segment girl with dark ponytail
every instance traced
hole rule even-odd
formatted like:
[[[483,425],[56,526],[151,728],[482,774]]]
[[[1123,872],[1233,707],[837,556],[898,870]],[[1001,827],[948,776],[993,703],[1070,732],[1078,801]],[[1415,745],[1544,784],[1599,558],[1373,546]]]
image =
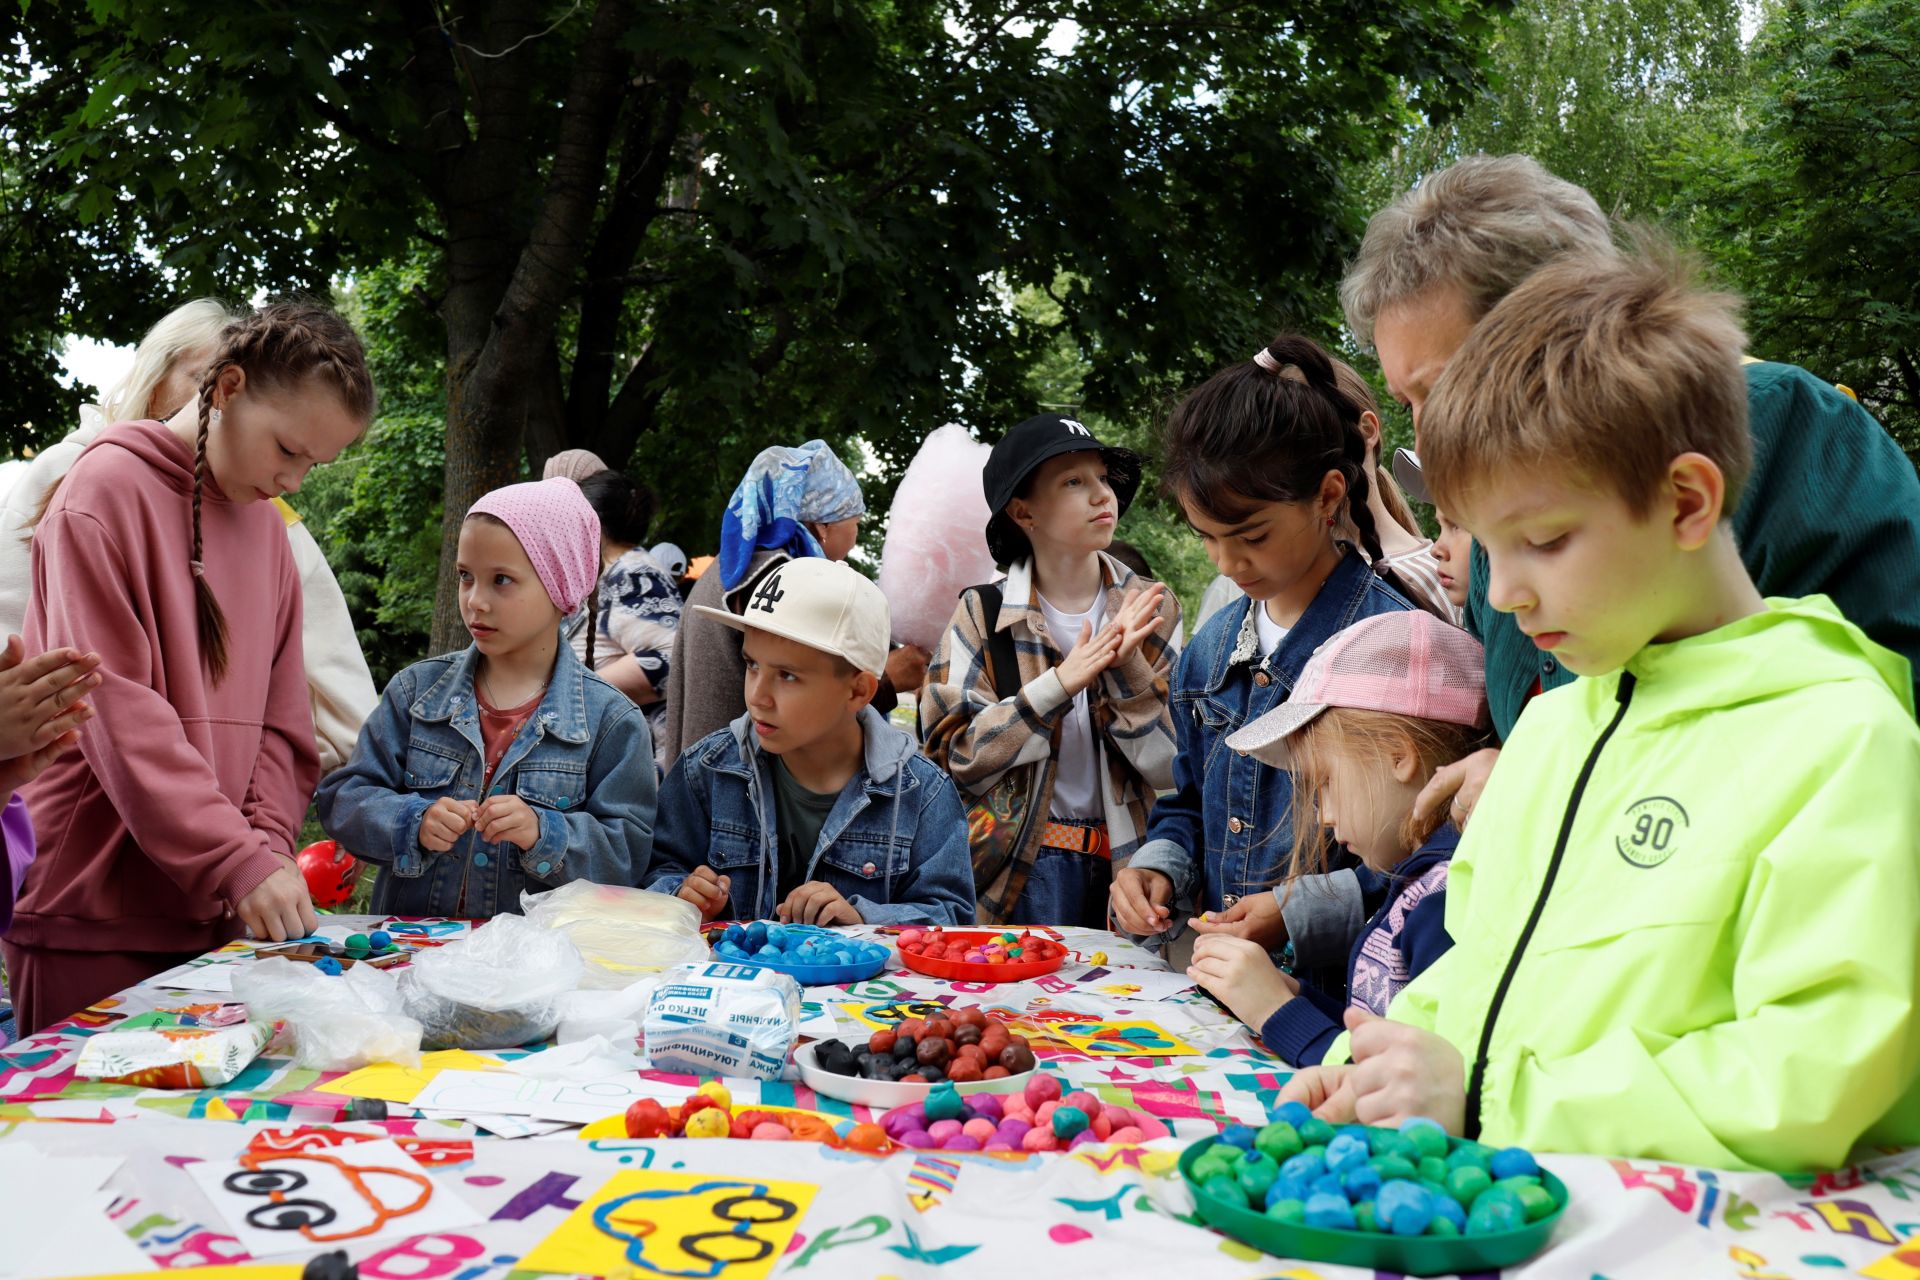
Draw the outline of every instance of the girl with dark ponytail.
[[[1306,966],[1300,977],[1330,992],[1345,992],[1347,929],[1337,955],[1309,956],[1306,911],[1351,911],[1355,923],[1366,918],[1351,872],[1335,886],[1352,897],[1329,900],[1315,882],[1289,896],[1285,920],[1271,888],[1291,871],[1291,789],[1287,774],[1223,747],[1225,737],[1285,701],[1310,656],[1326,639],[1363,617],[1410,608],[1408,601],[1368,567],[1382,552],[1369,503],[1368,457],[1357,405],[1340,387],[1328,353],[1307,338],[1288,336],[1204,382],[1176,407],[1163,434],[1162,485],[1204,544],[1216,567],[1246,593],[1211,616],[1191,638],[1174,671],[1171,699],[1177,744],[1172,791],[1156,802],[1143,846],[1114,878],[1111,902],[1116,922],[1135,934],[1157,934],[1174,927],[1174,908],[1191,905],[1196,930],[1227,932],[1279,947],[1299,916],[1294,942]],[[1357,548],[1341,536],[1349,523],[1361,541]]]
[[[331,460],[362,433],[373,412],[373,390],[360,341],[344,320],[321,304],[273,303],[223,327],[195,397],[171,419],[110,425],[82,454],[51,500],[35,534],[26,633],[32,650],[74,646],[99,652],[101,685],[90,695],[97,717],[77,752],[56,762],[23,792],[44,836],[4,948],[22,1030],[29,1033],[178,962],[247,932],[279,941],[311,931],[316,919],[292,854],[319,771],[302,648],[300,582],[275,496],[297,491],[311,467]]]

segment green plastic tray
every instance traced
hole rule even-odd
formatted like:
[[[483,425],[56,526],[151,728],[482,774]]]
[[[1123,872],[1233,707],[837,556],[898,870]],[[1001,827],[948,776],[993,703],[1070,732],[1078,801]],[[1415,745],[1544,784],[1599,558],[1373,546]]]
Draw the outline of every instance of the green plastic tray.
[[[1192,1164],[1218,1137],[1208,1137],[1185,1149],[1178,1166],[1193,1194],[1202,1220],[1233,1238],[1276,1257],[1350,1265],[1423,1276],[1495,1270],[1524,1261],[1543,1249],[1569,1201],[1566,1186],[1553,1175],[1542,1168],[1541,1183],[1555,1200],[1555,1211],[1514,1231],[1488,1235],[1448,1237],[1387,1235],[1311,1227],[1278,1221],[1241,1205],[1227,1204],[1209,1195],[1191,1175]],[[1449,1150],[1461,1145],[1458,1139],[1449,1139]]]

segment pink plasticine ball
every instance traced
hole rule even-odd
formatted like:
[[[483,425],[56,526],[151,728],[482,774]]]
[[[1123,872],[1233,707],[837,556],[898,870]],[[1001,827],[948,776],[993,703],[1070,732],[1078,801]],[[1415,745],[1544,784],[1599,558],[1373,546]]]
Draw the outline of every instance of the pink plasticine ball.
[[[906,1147],[919,1150],[932,1149],[936,1144],[927,1131],[917,1128],[907,1132],[899,1141]]]
[[[974,1116],[987,1118],[996,1122],[1005,1117],[1006,1113],[1001,1095],[980,1094],[967,1098],[967,1105]]]
[[[1075,1091],[1062,1098],[1063,1103],[1077,1108],[1090,1117],[1103,1110],[1103,1104],[1090,1093],[1083,1091]]]
[[[963,1126],[959,1121],[949,1119],[937,1121],[927,1127],[927,1133],[936,1145],[945,1146],[950,1138],[962,1132]]]
[[[1143,1131],[1137,1126],[1130,1125],[1113,1131],[1110,1136],[1110,1142],[1120,1145],[1136,1145],[1146,1140]]]
[[[787,1127],[776,1122],[768,1121],[756,1125],[750,1135],[750,1140],[776,1140],[783,1141],[792,1140],[793,1135]]]
[[[1043,1102],[1060,1100],[1062,1093],[1061,1086],[1057,1077],[1041,1072],[1037,1072],[1026,1084],[1024,1091],[1025,1098],[1029,1105],[1036,1108]]]
[[[981,1117],[977,1117],[966,1122],[962,1127],[962,1132],[983,1143],[991,1139],[997,1130],[994,1121]]]
[[[1023,1150],[1033,1152],[1053,1151],[1058,1149],[1058,1141],[1050,1128],[1033,1128],[1023,1138],[1021,1144]]]
[[[942,1149],[952,1151],[976,1151],[981,1150],[983,1145],[981,1141],[971,1135],[961,1133],[955,1135],[942,1144]]]

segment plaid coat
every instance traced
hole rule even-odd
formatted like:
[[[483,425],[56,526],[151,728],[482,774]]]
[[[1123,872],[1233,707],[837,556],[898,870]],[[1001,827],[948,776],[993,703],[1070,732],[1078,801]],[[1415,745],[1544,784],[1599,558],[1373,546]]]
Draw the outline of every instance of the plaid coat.
[[[976,883],[979,921],[1003,925],[1023,891],[1051,800],[1057,766],[1056,733],[1072,703],[1054,670],[1062,661],[1039,605],[1029,560],[1012,565],[1002,585],[1003,601],[996,628],[1012,631],[1021,687],[1012,698],[998,699],[987,665],[987,637],[981,601],[976,592],[967,591],[934,655],[920,699],[919,716],[926,753],[948,771],[969,802],[985,794],[1015,768],[1036,771],[1033,793],[1038,817],[1012,862],[989,884]],[[1124,665],[1104,671],[1089,690],[1089,711],[1102,764],[1101,789],[1108,835],[1117,868],[1141,842],[1156,792],[1171,786],[1175,742],[1169,706],[1169,685],[1180,629],[1179,605],[1170,592],[1161,604],[1158,627]],[[1148,582],[1102,553],[1108,619]]]

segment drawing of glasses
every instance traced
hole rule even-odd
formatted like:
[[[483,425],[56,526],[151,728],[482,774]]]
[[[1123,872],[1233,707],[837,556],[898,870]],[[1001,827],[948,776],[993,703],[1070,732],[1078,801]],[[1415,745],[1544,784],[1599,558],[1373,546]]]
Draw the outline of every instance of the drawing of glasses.
[[[662,1189],[631,1193],[596,1207],[592,1218],[595,1228],[612,1239],[625,1243],[625,1261],[650,1273],[679,1280],[711,1280],[729,1267],[754,1264],[772,1257],[774,1242],[750,1233],[753,1225],[784,1222],[799,1212],[794,1203],[772,1195],[765,1184],[713,1180],[683,1189]],[[701,1196],[717,1191],[740,1191],[715,1201],[709,1211],[714,1218],[732,1224],[729,1230],[689,1233],[671,1241],[655,1238],[659,1224],[654,1218],[635,1214],[632,1209],[641,1202],[654,1203]],[[704,1265],[679,1270],[662,1261],[668,1244]],[[646,1256],[650,1241],[655,1248],[653,1257]]]

